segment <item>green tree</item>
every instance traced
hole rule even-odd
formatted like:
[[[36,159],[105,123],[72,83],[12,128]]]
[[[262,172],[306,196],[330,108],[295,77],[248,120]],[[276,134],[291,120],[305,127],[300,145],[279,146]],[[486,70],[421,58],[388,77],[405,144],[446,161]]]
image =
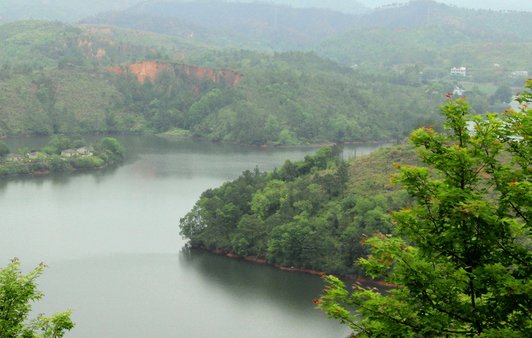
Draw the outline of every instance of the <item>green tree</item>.
[[[48,317],[41,314],[34,320],[28,321],[28,317],[32,307],[31,303],[41,299],[44,294],[37,289],[36,279],[43,273],[45,267],[42,263],[32,271],[24,276],[21,272],[19,259],[14,259],[6,268],[0,269],[0,336],[3,338],[35,338],[39,337],[46,338],[58,338],[63,337],[65,333],[73,328],[74,324],[70,318],[71,311],[60,312]]]
[[[495,102],[510,102],[512,99],[512,92],[510,86],[500,85],[490,99]]]
[[[121,145],[119,141],[112,137],[104,137],[100,142],[100,146],[99,146],[104,154],[110,157],[111,159],[116,160],[122,160],[124,157],[124,149],[122,145]]]
[[[8,147],[5,142],[1,141],[0,142],[0,158],[1,158],[7,155],[10,151]]]
[[[442,109],[446,119],[446,133],[437,133],[430,129],[420,129],[412,133],[411,138],[425,167],[400,166],[400,172],[395,178],[416,200],[415,205],[394,214],[396,235],[377,235],[366,241],[371,248],[371,255],[358,260],[369,276],[382,278],[396,287],[384,294],[359,285],[351,292],[347,291],[343,282],[332,276],[326,278],[327,287],[317,303],[327,314],[350,326],[361,337],[399,336],[404,337],[464,336],[503,337],[529,337],[532,332],[530,297],[532,290],[530,280],[532,256],[530,250],[532,243],[529,235],[532,209],[532,173],[530,169],[532,124],[530,109],[501,115],[491,114],[484,118],[478,116],[474,117],[474,132],[469,128],[470,108],[463,99],[445,104]],[[530,102],[530,91],[522,95],[522,100]],[[528,81],[527,88],[532,90],[532,81]]]

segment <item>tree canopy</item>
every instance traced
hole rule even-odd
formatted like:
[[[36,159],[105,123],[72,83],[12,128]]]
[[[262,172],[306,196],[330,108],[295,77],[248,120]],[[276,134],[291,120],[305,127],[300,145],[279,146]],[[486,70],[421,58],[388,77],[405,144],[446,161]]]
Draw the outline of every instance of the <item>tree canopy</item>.
[[[414,159],[412,148],[404,146],[386,147],[352,161],[340,159],[341,147],[335,146],[320,149],[314,155],[307,155],[303,161],[287,161],[273,172],[265,173],[246,171],[240,177],[217,188],[205,191],[194,207],[180,222],[181,234],[188,239],[191,246],[241,256],[254,256],[273,264],[289,267],[308,269],[340,274],[354,274],[359,272],[352,263],[355,258],[365,254],[367,250],[360,243],[361,239],[378,231],[387,231],[389,224],[387,213],[391,210],[397,210],[406,203],[408,198],[404,192],[389,186],[387,178],[393,168],[389,163],[396,161]]]
[[[466,100],[448,101],[441,109],[446,119],[446,133],[438,133],[428,127],[412,132],[411,139],[424,166],[399,166],[399,173],[395,178],[417,202],[413,207],[393,214],[395,233],[387,235],[380,234],[367,240],[371,253],[368,257],[359,259],[359,263],[371,277],[383,279],[396,287],[386,292],[380,292],[355,284],[353,292],[347,291],[343,282],[332,276],[326,278],[327,286],[321,298],[315,302],[329,315],[350,326],[359,337],[399,336],[403,337],[450,336],[522,337],[531,336],[532,328],[530,313],[530,295],[532,291],[530,280],[532,258],[530,232],[532,209],[532,172],[530,168],[532,127],[531,110],[525,105],[522,110],[472,117]],[[531,103],[532,81],[528,81],[526,92],[521,95],[520,102]]]
[[[14,259],[6,267],[0,270],[0,337],[5,338],[59,338],[63,337],[65,333],[73,328],[74,324],[70,318],[72,311],[69,310],[57,313],[51,316],[46,316],[40,313],[35,319],[27,321],[32,308],[32,302],[40,300],[43,296],[42,292],[38,290],[36,280],[44,271],[45,265],[41,264],[32,271],[27,274],[21,273],[20,260]]]

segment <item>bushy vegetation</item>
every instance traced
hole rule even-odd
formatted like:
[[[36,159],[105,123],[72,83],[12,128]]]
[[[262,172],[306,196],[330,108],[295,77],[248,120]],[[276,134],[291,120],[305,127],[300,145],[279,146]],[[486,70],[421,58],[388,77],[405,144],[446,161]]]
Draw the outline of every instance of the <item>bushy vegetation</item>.
[[[97,144],[94,147],[86,144],[82,139],[70,138],[62,136],[57,136],[52,138],[48,145],[39,150],[19,149],[17,153],[11,153],[7,152],[4,156],[0,156],[0,176],[38,174],[46,174],[54,172],[61,172],[85,169],[93,169],[102,168],[122,161],[124,157],[124,150],[122,146],[116,139],[109,137],[104,138]]]
[[[70,317],[72,313],[70,310],[59,312],[51,316],[46,316],[40,313],[34,320],[27,320],[32,310],[32,303],[43,298],[43,293],[38,290],[36,279],[41,276],[45,268],[45,264],[41,264],[32,271],[26,274],[22,274],[20,260],[14,259],[4,268],[0,268],[0,333],[2,338],[17,338],[21,337],[42,338],[61,338],[75,326]]]
[[[359,258],[358,262],[371,277],[383,279],[396,287],[384,294],[357,284],[348,289],[338,278],[329,275],[324,295],[315,303],[330,316],[349,326],[357,337],[391,336],[412,337],[424,336],[529,337],[532,326],[530,314],[531,272],[530,230],[532,211],[532,188],[530,164],[532,153],[532,110],[526,105],[519,111],[508,111],[503,114],[471,117],[470,107],[463,100],[451,101],[441,109],[446,117],[445,133],[438,133],[428,128],[413,131],[411,139],[424,166],[401,166],[396,179],[415,200],[416,204],[393,214],[393,231],[377,235],[365,241],[371,249],[368,258]],[[519,100],[527,105],[532,102],[532,80]]]

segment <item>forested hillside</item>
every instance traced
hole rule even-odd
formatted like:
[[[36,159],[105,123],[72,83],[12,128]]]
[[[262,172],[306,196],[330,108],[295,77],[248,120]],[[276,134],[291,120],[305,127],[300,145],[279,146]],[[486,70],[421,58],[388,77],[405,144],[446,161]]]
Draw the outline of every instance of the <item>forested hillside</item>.
[[[2,71],[0,81],[1,117],[0,133],[4,135],[86,132],[162,132],[178,128],[208,140],[254,144],[284,144],[380,140],[400,138],[413,127],[423,124],[435,124],[434,116],[426,113],[426,106],[434,106],[443,96],[424,92],[420,83],[408,84],[391,83],[390,78],[367,75],[320,58],[313,54],[296,52],[271,55],[248,51],[218,51],[157,35],[110,28],[28,21],[0,26],[0,36],[5,43],[0,56]],[[214,81],[209,75],[217,72],[238,74],[239,81]],[[144,72],[150,64],[161,65],[146,81],[138,79],[138,72]],[[159,48],[150,44],[160,43]]]
[[[530,67],[529,56],[532,51],[532,31],[529,23],[532,19],[532,12],[499,12],[483,10],[475,10],[452,7],[431,1],[417,1],[408,4],[382,8],[364,16],[357,17],[354,30],[323,43],[316,49],[321,55],[329,57],[342,63],[373,68],[389,68],[395,65],[414,64],[426,71],[437,72],[446,72],[450,67],[466,66],[474,70],[474,76],[483,79],[489,74],[492,79],[504,71],[520,69],[526,70]],[[503,54],[506,50],[512,53]]]
[[[505,109],[523,81],[522,76],[511,77],[512,72],[524,73],[528,71],[531,48],[527,25],[529,14],[463,11],[426,0],[391,9],[381,9],[367,16],[355,16],[319,9],[298,9],[267,4],[203,3],[167,3],[156,1],[139,5],[126,10],[94,17],[94,21],[110,19],[116,24],[164,31],[168,34],[89,24],[78,25],[41,21],[20,21],[0,25],[0,103],[0,135],[114,132],[168,132],[179,135],[190,135],[214,141],[276,145],[310,143],[392,140],[402,139],[413,128],[423,125],[439,126],[434,110],[449,91],[468,97],[476,112]],[[299,51],[272,52],[276,49],[308,47],[332,36],[337,37],[317,45],[316,53]],[[467,75],[459,78],[449,75],[449,68],[467,65]],[[238,81],[217,81],[217,74],[238,74]],[[346,36],[341,32],[358,26]],[[339,63],[317,56],[326,55]]]
[[[349,30],[354,26],[355,16],[324,9],[310,8],[295,8],[265,3],[199,2],[176,2],[154,1],[140,4],[122,11],[109,12],[85,19],[84,23],[112,25],[185,37],[191,40],[205,42],[217,46],[254,49],[295,50],[309,47],[324,39]]]
[[[353,260],[367,252],[361,241],[375,232],[389,232],[389,212],[405,206],[409,201],[405,192],[398,189],[390,182],[389,177],[394,170],[393,163],[415,163],[415,156],[411,147],[403,145],[378,150],[372,155],[347,162],[340,160],[341,147],[322,148],[314,155],[306,157],[304,161],[292,162],[288,161],[281,167],[269,173],[261,173],[257,171],[246,171],[237,179],[218,188],[205,191],[192,210],[180,222],[181,234],[190,240],[192,246],[214,251],[262,258],[273,264],[336,273],[349,274],[358,272],[353,265]]]
[[[459,8],[428,0],[419,0],[379,8],[364,15],[344,14],[323,9],[305,9],[261,3],[187,2],[165,2],[157,1],[139,4],[125,10],[103,13],[84,20],[89,23],[107,24],[157,32],[181,37],[193,41],[224,47],[266,50],[280,50],[309,49],[348,66],[358,66],[381,72],[383,68],[391,72],[394,68],[415,65],[430,79],[440,78],[449,72],[450,67],[465,66],[469,68],[476,81],[493,81],[505,73],[516,70],[529,70],[528,56],[532,51],[531,31],[529,23],[532,19],[532,12],[502,12]],[[503,54],[508,50],[513,50],[510,54]]]

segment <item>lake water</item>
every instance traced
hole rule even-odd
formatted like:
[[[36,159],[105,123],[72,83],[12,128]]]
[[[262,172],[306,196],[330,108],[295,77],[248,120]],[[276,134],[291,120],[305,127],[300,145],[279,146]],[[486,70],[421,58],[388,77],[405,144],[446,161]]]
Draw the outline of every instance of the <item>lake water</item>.
[[[69,308],[73,310],[76,327],[67,337],[131,338],[140,337],[272,337],[345,337],[349,331],[315,309],[311,300],[319,296],[322,286],[320,278],[304,274],[284,272],[268,267],[197,251],[183,250],[185,242],[178,234],[178,222],[192,207],[201,193],[239,175],[243,170],[256,168],[268,170],[280,165],[287,159],[296,160],[315,150],[311,148],[269,149],[178,140],[171,141],[156,137],[127,136],[118,138],[127,147],[128,161],[117,168],[97,172],[22,178],[0,179],[0,265],[5,266],[11,257],[19,257],[27,271],[43,260],[49,266],[38,282],[46,297],[34,307],[36,312],[51,313]],[[12,149],[23,146],[35,147],[43,144],[44,138],[6,140]],[[345,152],[351,155],[368,153],[378,146],[348,146]]]

